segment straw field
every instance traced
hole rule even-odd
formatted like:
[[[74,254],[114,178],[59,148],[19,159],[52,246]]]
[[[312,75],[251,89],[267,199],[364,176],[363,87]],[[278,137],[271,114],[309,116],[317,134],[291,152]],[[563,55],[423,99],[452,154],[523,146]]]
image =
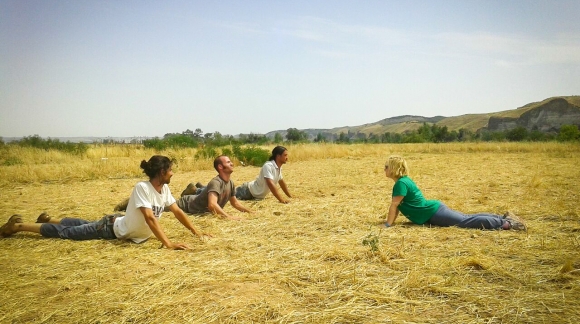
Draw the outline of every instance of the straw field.
[[[290,161],[283,168],[284,177],[295,198],[287,205],[281,204],[270,194],[264,201],[242,202],[255,212],[242,221],[225,221],[209,215],[192,217],[195,226],[214,235],[207,243],[192,237],[169,212],[164,214],[160,223],[171,240],[189,244],[192,250],[178,251],[163,249],[154,237],[142,244],[113,241],[67,241],[20,233],[0,240],[0,323],[579,323],[580,317],[580,146],[575,144],[539,143],[472,143],[464,144],[348,145],[289,145]],[[34,221],[42,210],[52,215],[97,219],[112,211],[114,204],[128,196],[134,184],[142,178],[137,164],[155,152],[135,147],[93,147],[85,157],[75,158],[48,152],[2,152],[20,160],[21,164],[0,166],[2,224],[14,213],[21,213],[27,221]],[[471,213],[485,211],[503,214],[507,209],[526,219],[529,232],[468,230],[411,225],[402,215],[393,227],[380,231],[372,225],[386,215],[393,182],[385,177],[382,166],[391,153],[407,157],[412,176],[428,199],[440,199],[452,208]],[[208,182],[215,174],[210,160],[194,161],[192,151],[161,152],[179,160],[170,188],[176,198],[189,181]],[[236,165],[233,180],[238,184],[255,178],[260,168]],[[228,204],[225,210],[234,215],[242,215]]]

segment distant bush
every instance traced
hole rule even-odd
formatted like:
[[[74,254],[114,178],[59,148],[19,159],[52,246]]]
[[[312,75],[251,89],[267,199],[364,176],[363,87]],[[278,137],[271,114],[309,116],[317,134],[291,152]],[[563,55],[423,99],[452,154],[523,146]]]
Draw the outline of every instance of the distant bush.
[[[163,139],[163,141],[165,141],[167,146],[173,148],[182,148],[186,147],[193,148],[198,147],[198,146],[200,142],[195,138],[185,135],[173,135],[175,136],[170,136]]]
[[[157,151],[161,151],[166,149],[168,147],[167,142],[157,137],[155,137],[155,138],[143,140],[143,144],[145,148],[151,148]]]
[[[576,125],[563,125],[560,129],[559,133],[557,137],[558,141],[570,141],[579,140],[580,138],[580,131]]]
[[[243,148],[238,145],[233,145],[233,154],[235,158],[247,165],[260,166],[264,164],[269,158],[270,154],[267,150],[260,148],[256,146],[251,146]]]
[[[16,157],[8,157],[0,164],[4,166],[21,165],[25,163],[20,159]]]
[[[57,139],[50,139],[52,138],[45,139],[41,138],[38,134],[33,136],[24,137],[20,140],[13,142],[12,141],[13,145],[17,145],[23,147],[32,147],[45,150],[45,151],[52,150],[56,150],[72,154],[79,155],[85,154],[88,149],[88,145],[85,143],[80,143],[62,142]]]
[[[221,154],[229,157],[233,157],[234,156],[232,150],[226,147],[222,149],[222,153]]]
[[[195,154],[195,158],[198,159],[213,159],[218,156],[218,154],[217,150],[213,147],[207,146],[208,147],[204,147]]]

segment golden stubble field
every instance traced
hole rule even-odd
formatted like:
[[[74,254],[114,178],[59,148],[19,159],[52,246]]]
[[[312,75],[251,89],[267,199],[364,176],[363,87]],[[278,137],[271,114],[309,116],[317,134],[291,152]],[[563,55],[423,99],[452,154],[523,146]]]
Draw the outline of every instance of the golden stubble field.
[[[77,242],[43,238],[38,235],[20,233],[0,241],[1,323],[578,323],[580,319],[580,145],[549,144],[472,143],[449,144],[318,146],[314,145],[290,146],[290,161],[282,170],[294,198],[289,205],[279,204],[271,194],[266,200],[243,203],[256,211],[241,222],[221,220],[212,216],[192,216],[195,225],[215,236],[206,243],[191,236],[169,212],[160,221],[170,239],[188,243],[193,249],[186,251],[161,250],[155,237],[140,245],[117,241],[93,241]],[[56,216],[72,216],[96,220],[111,210],[118,201],[128,196],[134,184],[144,177],[118,177],[116,173],[90,179],[58,178],[61,170],[74,174],[72,165],[98,164],[97,157],[51,165],[49,159],[39,165],[0,167],[2,178],[0,208],[3,223],[15,212],[33,222],[42,210]],[[395,226],[380,232],[372,225],[386,215],[393,182],[384,176],[383,165],[390,153],[406,156],[414,179],[428,199],[440,199],[452,208],[467,212],[489,211],[502,214],[509,209],[527,220],[529,232],[491,231],[415,226],[400,216]],[[212,169],[194,170],[180,163],[169,187],[176,198],[189,181],[208,182],[216,173]],[[13,181],[23,169],[43,168],[51,181]],[[255,178],[260,168],[236,166],[233,179],[238,184]],[[107,163],[122,159],[132,160],[128,167],[138,174],[138,160],[150,158],[149,151],[142,156],[110,157]],[[374,252],[361,241],[370,234],[378,236],[378,251]],[[226,211],[240,216],[228,203]]]

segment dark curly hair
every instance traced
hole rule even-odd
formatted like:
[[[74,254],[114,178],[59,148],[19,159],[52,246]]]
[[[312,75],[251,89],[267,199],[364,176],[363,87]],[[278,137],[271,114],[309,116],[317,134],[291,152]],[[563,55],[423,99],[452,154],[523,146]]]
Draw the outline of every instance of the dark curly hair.
[[[169,157],[158,155],[154,155],[148,161],[142,160],[140,166],[145,174],[151,179],[155,178],[162,170],[165,171],[169,170],[173,164],[173,161],[168,158]]]

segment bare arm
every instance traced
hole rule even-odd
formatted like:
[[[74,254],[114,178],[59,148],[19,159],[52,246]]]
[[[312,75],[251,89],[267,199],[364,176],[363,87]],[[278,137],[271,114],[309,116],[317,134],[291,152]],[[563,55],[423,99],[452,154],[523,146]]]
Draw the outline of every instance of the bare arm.
[[[252,211],[247,208],[240,203],[235,196],[231,196],[230,200],[229,200],[231,205],[238,210],[242,212],[252,213]]]
[[[290,194],[286,184],[284,180],[282,179],[280,179],[279,182],[279,184],[281,188],[284,192],[289,198],[292,198],[292,195]]]
[[[268,178],[265,178],[266,183],[268,186],[273,195],[277,198],[280,203],[284,203],[285,204],[289,202],[283,198],[282,198],[277,189],[275,185],[273,180]]]
[[[235,217],[231,216],[224,211],[220,206],[218,203],[218,196],[216,192],[209,192],[208,195],[208,207],[209,211],[216,215],[218,215],[222,218],[233,220],[241,220],[241,218],[239,217]]]
[[[399,213],[398,207],[403,199],[405,197],[403,196],[394,196],[393,198],[392,196],[392,201],[390,206],[389,208],[387,220],[386,224],[389,226],[393,224],[397,217]]]
[[[201,238],[204,236],[208,237],[212,237],[212,235],[198,231],[194,226],[187,215],[180,209],[176,203],[170,205],[169,208],[171,212],[172,212],[182,225],[188,229],[195,235]]]
[[[143,215],[147,224],[157,239],[162,242],[163,246],[170,249],[179,249],[177,250],[185,249],[189,249],[189,247],[182,243],[172,243],[168,238],[162,229],[157,219],[154,215],[152,209],[144,207],[139,208]]]

